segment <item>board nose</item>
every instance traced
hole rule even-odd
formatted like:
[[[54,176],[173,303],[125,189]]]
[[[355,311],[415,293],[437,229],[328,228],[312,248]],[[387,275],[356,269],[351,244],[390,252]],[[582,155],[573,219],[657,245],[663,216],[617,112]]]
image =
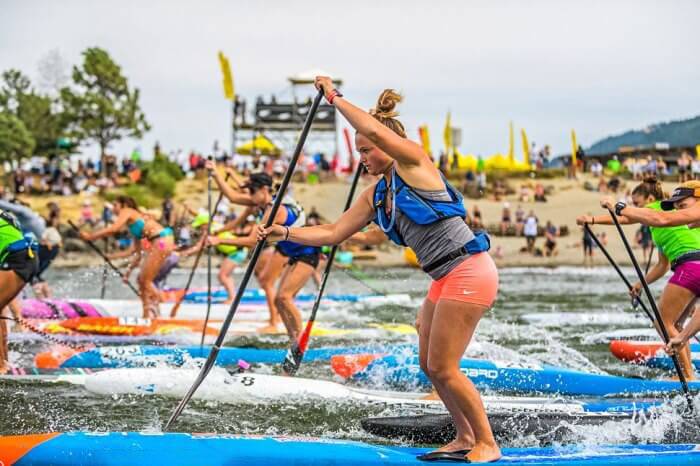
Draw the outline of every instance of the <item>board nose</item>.
[[[0,437],[0,464],[4,466],[10,466],[16,463],[23,458],[28,459],[28,464],[32,464],[31,457],[31,450],[41,444],[59,435],[59,433],[49,433],[45,434],[39,434],[16,436],[4,436]]]

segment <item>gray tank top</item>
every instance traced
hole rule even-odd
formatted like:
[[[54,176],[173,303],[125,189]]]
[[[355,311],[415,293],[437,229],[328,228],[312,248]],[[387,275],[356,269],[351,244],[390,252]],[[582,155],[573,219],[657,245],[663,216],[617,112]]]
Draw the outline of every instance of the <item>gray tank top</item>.
[[[420,225],[413,222],[397,208],[395,226],[406,243],[415,253],[421,266],[426,266],[455,250],[459,249],[474,238],[473,233],[461,217],[453,217],[428,225]],[[442,278],[469,256],[465,255],[447,262],[431,271],[429,275],[435,280]],[[446,190],[436,191],[428,191],[412,188],[421,196],[427,199],[438,201],[451,201],[450,195]]]

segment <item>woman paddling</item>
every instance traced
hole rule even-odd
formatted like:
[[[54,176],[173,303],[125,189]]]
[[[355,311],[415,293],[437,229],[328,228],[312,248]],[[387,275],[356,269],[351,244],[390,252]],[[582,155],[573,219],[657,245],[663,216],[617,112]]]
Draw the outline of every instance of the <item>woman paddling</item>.
[[[662,293],[659,306],[662,319],[671,337],[677,336],[682,328],[681,324],[685,320],[692,309],[695,298],[700,295],[700,261],[700,241],[700,230],[689,229],[686,225],[670,227],[650,226],[653,241],[658,250],[659,261],[647,273],[645,279],[650,284],[663,277],[670,267],[674,272]],[[637,219],[627,214],[633,210],[653,213],[673,208],[684,209],[692,202],[687,198],[679,199],[677,195],[663,201],[664,195],[660,184],[654,177],[637,186],[632,193],[632,198],[636,208],[630,208],[619,202],[615,208],[620,224],[631,224],[638,223]],[[690,349],[687,344],[680,353],[679,360],[687,380],[696,380],[691,359]],[[578,224],[614,224],[610,214],[594,216],[582,216],[577,219]],[[631,292],[634,298],[639,295],[642,284],[638,281]],[[602,204],[606,207],[613,203],[606,199]]]
[[[130,272],[142,262],[141,269],[137,280],[143,308],[143,318],[154,318],[159,316],[160,295],[154,281],[164,263],[174,249],[174,240],[172,228],[164,228],[152,218],[140,212],[134,200],[126,196],[119,196],[114,203],[114,212],[117,216],[113,224],[107,227],[91,233],[85,232],[80,233],[81,238],[87,241],[93,241],[97,239],[118,234],[125,226],[134,238],[135,255],[125,275],[127,280]],[[142,246],[141,242],[143,238],[148,239],[150,246],[142,254]]]
[[[22,289],[38,272],[39,265],[36,252],[32,248],[31,240],[25,238],[20,225],[14,215],[0,209],[0,314],[9,305]],[[0,319],[0,374],[8,373],[9,369],[8,356],[7,323],[5,319]]]
[[[375,221],[393,242],[413,248],[425,272],[432,277],[433,281],[419,314],[419,346],[421,366],[433,383],[453,418],[458,431],[455,440],[435,451],[419,457],[424,460],[445,460],[495,461],[501,456],[478,392],[472,382],[459,370],[459,363],[481,317],[491,306],[496,296],[498,285],[498,272],[488,253],[488,236],[474,234],[464,222],[466,214],[461,195],[445,180],[420,146],[407,139],[403,125],[396,118],[395,106],[402,99],[394,90],[385,90],[380,96],[376,108],[368,113],[354,106],[334,89],[330,77],[316,77],[316,88],[323,88],[327,101],[336,107],[356,130],[356,146],[369,173],[383,176],[380,180],[362,193],[357,201],[334,224],[297,228],[274,225],[267,229],[258,226],[259,237],[267,235],[271,240],[287,240],[315,246],[337,244],[349,238],[371,221]]]
[[[260,275],[263,279],[259,282],[266,293],[268,304],[272,303],[271,318],[274,310],[278,312],[286,328],[291,341],[295,341],[302,332],[302,320],[300,312],[294,303],[294,298],[313,275],[320,261],[320,247],[302,245],[291,241],[281,241],[268,253],[264,268]],[[258,210],[258,217],[261,223],[265,222],[269,216],[274,198],[272,194],[272,178],[264,173],[252,174],[249,181],[244,187],[249,190],[251,199]],[[306,219],[303,209],[289,196],[285,196],[273,222],[285,228],[305,225]],[[252,247],[257,243],[257,232],[254,228],[248,237],[222,239],[216,236],[209,236],[209,243],[215,246],[223,244]],[[272,286],[281,271],[281,275],[276,291]]]

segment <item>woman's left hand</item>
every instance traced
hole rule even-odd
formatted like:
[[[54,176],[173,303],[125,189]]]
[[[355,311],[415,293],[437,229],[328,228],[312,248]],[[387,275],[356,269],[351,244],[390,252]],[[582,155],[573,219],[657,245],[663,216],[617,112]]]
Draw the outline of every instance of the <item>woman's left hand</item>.
[[[207,245],[213,246],[217,246],[221,242],[220,238],[219,238],[215,236],[208,236],[207,239]]]
[[[92,241],[93,239],[91,234],[87,232],[80,232],[79,234],[81,239],[85,240],[86,241]]]
[[[613,210],[615,205],[615,201],[612,197],[606,197],[601,200],[601,205],[604,209],[608,209]]]
[[[287,234],[287,228],[276,224],[274,224],[267,228],[262,225],[257,225],[256,232],[257,240],[260,241],[263,239],[267,239],[269,241],[274,242],[283,240]]]
[[[334,89],[334,85],[331,78],[326,76],[316,76],[314,84],[317,90],[323,90],[324,96],[327,98]]]

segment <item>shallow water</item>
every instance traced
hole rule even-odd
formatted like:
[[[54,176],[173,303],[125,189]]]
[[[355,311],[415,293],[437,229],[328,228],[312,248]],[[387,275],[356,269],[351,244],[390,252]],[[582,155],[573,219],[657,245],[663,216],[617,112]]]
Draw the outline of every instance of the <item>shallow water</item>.
[[[584,269],[562,267],[557,269],[531,268],[502,269],[499,297],[494,307],[480,323],[476,336],[481,345],[480,357],[514,361],[535,361],[594,372],[648,377],[669,376],[656,371],[620,362],[609,353],[607,344],[589,344],[597,334],[624,328],[649,326],[643,315],[632,309],[623,285],[610,268]],[[0,385],[0,433],[7,435],[52,431],[88,430],[103,431],[159,431],[179,400],[155,396],[98,396],[74,385],[2,381]],[[363,432],[358,421],[365,417],[399,415],[400,409],[344,403],[321,402],[294,404],[281,402],[250,406],[192,400],[175,425],[178,431],[259,434],[327,436],[379,442],[384,441]],[[413,269],[384,269],[361,272],[361,278],[373,287],[397,293],[408,293],[414,298],[411,307],[389,306],[367,309],[353,305],[335,306],[332,310],[322,311],[318,318],[352,326],[371,321],[412,323],[429,282],[425,275]],[[602,428],[575,427],[569,440],[596,443],[652,442],[675,438],[672,434],[680,429],[681,421],[673,408],[669,407],[666,414],[650,423],[628,422]],[[47,275],[56,297],[99,298],[102,268],[88,269],[54,269]],[[327,293],[368,293],[367,288],[359,281],[340,271],[334,271]],[[11,345],[11,359],[22,367],[31,364],[31,356],[48,345],[35,344]],[[339,381],[326,362],[302,364],[299,376]],[[236,338],[226,344],[250,344],[265,347],[284,346],[284,337]],[[109,277],[105,298],[132,299],[131,291],[113,277]],[[367,344],[367,335],[312,341],[312,346]],[[169,286],[185,286],[188,270],[176,269],[169,279]],[[526,446],[538,444],[537,440],[526,434],[508,441],[511,445]],[[206,286],[206,272],[197,273],[194,286]],[[253,370],[276,374],[277,367],[257,367]],[[536,320],[532,314],[550,313],[553,318]],[[415,337],[394,337],[393,342],[412,342]],[[575,317],[582,313],[593,314],[583,323]],[[661,283],[652,288],[658,295]],[[622,317],[611,323],[611,316]],[[631,268],[627,277],[634,277]],[[315,291],[312,284],[306,291]]]

